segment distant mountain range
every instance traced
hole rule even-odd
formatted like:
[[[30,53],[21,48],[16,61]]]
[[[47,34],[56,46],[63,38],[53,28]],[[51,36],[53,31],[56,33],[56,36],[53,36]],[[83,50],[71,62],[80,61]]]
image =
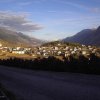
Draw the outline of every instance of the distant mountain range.
[[[17,32],[12,31],[4,28],[0,28],[0,42],[5,45],[14,46],[18,45],[19,46],[34,46],[39,45],[43,43],[43,41],[32,37],[30,37],[20,32],[19,33]]]
[[[4,28],[0,28],[0,43],[1,43],[6,46],[6,45],[9,46],[37,46],[42,44],[46,42],[48,41],[44,41],[34,38],[35,37],[30,37],[20,32],[17,32],[9,30]],[[91,45],[100,46],[100,26],[96,29],[85,29],[74,35],[75,36],[68,37],[60,41],[67,42],[78,43],[87,45]]]
[[[75,35],[70,37],[68,37],[62,40],[62,41],[67,42],[71,42],[83,44],[87,45],[91,45],[100,46],[100,26],[96,29],[87,29],[83,30]]]

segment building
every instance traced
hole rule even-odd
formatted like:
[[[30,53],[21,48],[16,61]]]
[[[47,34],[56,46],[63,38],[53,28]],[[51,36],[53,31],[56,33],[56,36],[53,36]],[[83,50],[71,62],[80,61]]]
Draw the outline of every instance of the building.
[[[11,52],[14,54],[25,54],[25,51],[15,50]]]

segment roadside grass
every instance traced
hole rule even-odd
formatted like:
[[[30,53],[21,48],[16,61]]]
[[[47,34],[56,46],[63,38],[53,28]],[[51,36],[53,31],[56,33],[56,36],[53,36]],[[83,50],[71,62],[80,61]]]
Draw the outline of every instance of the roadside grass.
[[[28,60],[35,58],[31,56],[26,54],[19,54],[7,53],[1,53],[0,55],[0,59],[3,60],[11,58],[17,58],[21,59],[19,58],[24,59],[30,59]]]

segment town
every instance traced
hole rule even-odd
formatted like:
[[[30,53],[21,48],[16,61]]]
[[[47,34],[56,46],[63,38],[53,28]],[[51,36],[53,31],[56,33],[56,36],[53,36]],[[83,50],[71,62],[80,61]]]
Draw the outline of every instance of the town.
[[[99,57],[100,57],[100,48],[98,47],[93,46],[79,45],[71,46],[73,45],[64,44],[59,42],[53,45],[44,45],[36,47],[14,47],[2,46],[4,45],[0,43],[0,58],[5,57],[7,58],[12,57],[17,57],[32,58],[32,59],[39,58],[48,58],[50,56],[59,57],[57,58],[62,57],[68,57],[72,55],[73,56],[78,56],[82,55],[86,57],[88,57],[92,54],[94,54]]]

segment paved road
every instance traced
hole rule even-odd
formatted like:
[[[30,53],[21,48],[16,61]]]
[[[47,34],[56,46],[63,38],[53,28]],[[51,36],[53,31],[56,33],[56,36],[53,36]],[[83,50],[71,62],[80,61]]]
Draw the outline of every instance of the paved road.
[[[0,82],[9,90],[15,94],[18,98],[18,100],[100,100],[100,76],[96,75],[89,75],[79,74],[63,73],[59,73],[39,71],[24,70],[20,69],[6,67],[0,66]]]

